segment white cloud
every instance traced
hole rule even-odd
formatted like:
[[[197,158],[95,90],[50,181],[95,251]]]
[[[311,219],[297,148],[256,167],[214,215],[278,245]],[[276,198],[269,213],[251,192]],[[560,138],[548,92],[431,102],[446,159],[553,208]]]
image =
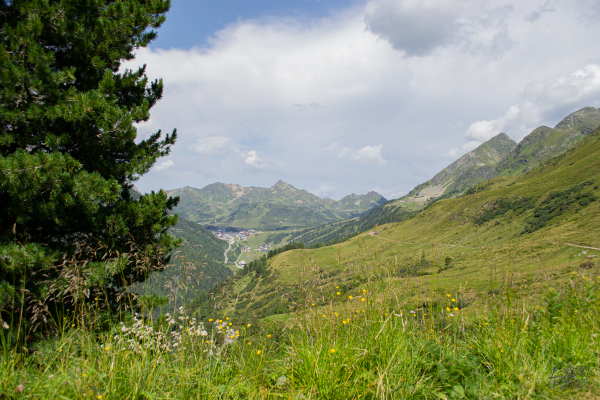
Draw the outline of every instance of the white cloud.
[[[545,121],[551,120],[553,115],[560,119],[569,113],[585,106],[598,104],[600,97],[600,65],[592,64],[576,71],[569,75],[546,81],[535,81],[527,85],[523,94],[523,101],[519,104],[510,107],[505,115],[492,120],[483,120],[472,123],[465,133],[466,140],[486,141],[501,132],[506,133],[517,140],[521,139]]]
[[[375,146],[365,146],[357,150],[349,147],[345,147],[341,148],[340,142],[334,142],[328,146],[325,150],[336,154],[338,158],[349,158],[350,161],[356,161],[365,164],[375,164],[384,165],[388,162],[382,157],[381,153],[383,146],[382,144]]]
[[[266,165],[262,163],[261,164],[261,160],[257,154],[258,153],[254,150],[248,152],[246,157],[245,160],[245,164],[250,167],[257,168],[262,168]]]
[[[178,129],[178,141],[169,157],[178,160],[170,176],[152,171],[138,182],[141,190],[190,186],[200,187],[216,181],[236,182],[246,186],[269,186],[281,178],[299,188],[314,188],[325,182],[337,186],[336,194],[363,193],[373,186],[393,187],[406,192],[428,179],[448,164],[448,149],[455,149],[455,156],[471,148],[469,142],[481,142],[502,131],[517,140],[542,123],[548,125],[581,107],[598,104],[598,45],[592,38],[600,35],[600,25],[594,21],[600,10],[593,0],[552,0],[546,8],[546,0],[455,0],[376,0],[316,20],[276,17],[253,20],[242,19],[215,33],[205,48],[157,50],[140,49],[128,68],[146,63],[149,79],[164,78],[164,97],[151,111],[151,121],[139,125],[140,137],[154,131]]]
[[[381,143],[380,145],[376,146],[366,146],[358,150],[352,152],[350,156],[350,160],[354,161],[358,161],[364,164],[370,163],[384,165],[388,162],[382,158],[381,153],[383,147]]]
[[[155,167],[154,170],[159,171],[164,170],[173,166],[174,164],[175,163],[171,160],[167,160],[162,162]]]
[[[219,136],[215,137],[209,137],[198,139],[195,143],[190,146],[195,152],[205,156],[210,156],[222,154],[225,149],[231,148],[235,148],[233,141],[230,138]]]
[[[322,184],[316,190],[312,191],[313,194],[319,197],[324,198],[322,197],[327,197],[331,198],[336,192],[337,188],[333,185],[331,185]]]

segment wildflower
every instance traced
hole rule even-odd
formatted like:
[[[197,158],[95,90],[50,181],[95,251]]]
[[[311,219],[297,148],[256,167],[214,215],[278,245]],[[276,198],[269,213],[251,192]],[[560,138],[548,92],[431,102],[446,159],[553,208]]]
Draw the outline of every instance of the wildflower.
[[[249,342],[246,344],[250,345],[253,343]]]
[[[210,322],[211,322],[214,320],[212,319],[207,320]]]
[[[226,320],[229,320],[229,317],[226,317]]]
[[[232,323],[229,323],[229,326],[232,326]]]
[[[269,334],[268,333],[267,338],[271,338],[273,336]]]
[[[251,324],[247,324],[247,328],[250,328],[252,325]]]
[[[446,309],[449,313],[450,309],[449,306],[448,308],[447,306]]]
[[[449,294],[445,295],[449,298],[452,296]]]
[[[415,311],[414,310],[410,310],[411,315],[412,314],[415,314]]]
[[[104,350],[107,351],[109,350],[109,347],[105,347]]]
[[[22,393],[24,390],[24,386],[22,385],[18,385],[16,389],[17,393]]]
[[[455,299],[451,299],[452,303],[453,302],[457,301]]]
[[[361,297],[361,301],[364,302],[367,300],[363,297],[362,299]]]
[[[456,308],[455,306],[454,311],[458,311],[459,310],[457,306]]]
[[[345,326],[346,322],[345,319],[344,321],[342,321]]]
[[[82,377],[86,377],[86,376],[85,372],[83,375],[82,373]]]
[[[339,296],[340,294],[341,296],[341,292],[338,291],[336,294]]]
[[[354,296],[349,296],[350,301],[353,297]]]
[[[335,353],[335,349],[333,347],[330,351],[332,354]]]
[[[97,298],[93,299],[96,301],[99,299]]]
[[[336,289],[340,288],[338,287],[340,286],[336,286]]]
[[[321,316],[325,318],[327,316],[324,314]]]
[[[102,395],[98,395],[97,398],[98,399],[100,400],[104,397]]]
[[[70,325],[73,327],[75,327],[75,324]]]
[[[211,342],[208,340],[206,340],[206,343],[209,344]]]
[[[261,350],[259,350],[255,353],[258,355],[262,354],[261,353]]]
[[[454,317],[454,314],[450,313],[449,315],[450,317]]]
[[[312,303],[312,306],[315,306],[315,303]]]

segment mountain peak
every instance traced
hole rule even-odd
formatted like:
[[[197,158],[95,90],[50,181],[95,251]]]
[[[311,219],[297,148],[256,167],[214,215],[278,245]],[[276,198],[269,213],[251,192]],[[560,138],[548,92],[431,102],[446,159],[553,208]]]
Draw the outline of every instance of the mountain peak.
[[[271,189],[280,189],[285,190],[283,189],[293,190],[297,190],[296,188],[291,185],[287,183],[282,180],[279,180],[276,184],[271,187]]]
[[[555,129],[566,128],[581,128],[581,133],[585,135],[593,131],[597,127],[600,120],[600,109],[592,107],[585,107],[570,114],[558,123],[555,127]]]

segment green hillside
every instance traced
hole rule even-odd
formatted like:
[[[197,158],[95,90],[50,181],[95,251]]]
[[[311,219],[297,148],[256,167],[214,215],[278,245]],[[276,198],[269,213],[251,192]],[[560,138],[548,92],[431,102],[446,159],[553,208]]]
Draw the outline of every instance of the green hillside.
[[[224,253],[228,246],[227,242],[216,238],[212,233],[202,226],[179,217],[177,224],[169,230],[170,234],[182,240],[181,246],[171,255],[171,263],[164,271],[153,273],[140,287],[139,292],[148,295],[155,295],[170,298],[171,308],[197,296],[200,292],[208,291],[231,275],[230,269],[224,266]],[[164,306],[162,311],[167,312]]]
[[[495,176],[517,175],[528,171],[540,165],[540,163],[563,152],[583,139],[588,134],[600,126],[600,110],[592,107],[587,107],[573,113],[566,117],[553,128],[543,126],[536,129],[523,139],[497,167],[495,172]]]
[[[279,181],[270,188],[250,187],[246,188],[239,185],[218,183],[211,184],[201,189],[186,187],[166,192],[171,196],[179,196],[181,200],[175,211],[185,218],[194,222],[244,228],[257,228],[262,230],[300,228],[330,223],[356,217],[384,203],[386,199],[373,191],[363,195],[351,194],[338,201],[320,198],[304,190],[300,190],[285,182]]]
[[[516,176],[537,167],[543,162],[560,154],[582,140],[588,134],[600,126],[600,110],[592,107],[586,107],[567,116],[553,128],[542,126],[533,131],[517,144],[505,134],[501,133],[478,147],[474,150],[464,155],[434,176],[431,180],[417,186],[398,201],[405,201],[420,207],[426,206],[431,199],[441,198],[459,194],[471,187],[499,176]]]
[[[341,244],[310,250],[297,250],[286,252],[253,267],[221,284],[214,300],[199,306],[197,316],[202,317],[217,309],[222,313],[234,313],[251,318],[272,318],[277,314],[286,314],[313,301],[321,307],[336,307],[336,285],[341,294],[359,296],[361,288],[367,288],[373,295],[397,298],[396,307],[416,307],[435,300],[441,293],[461,291],[460,309],[465,313],[476,313],[486,302],[491,293],[501,293],[510,284],[514,301],[521,301],[530,295],[532,301],[542,301],[533,295],[549,284],[559,285],[575,273],[593,276],[599,272],[596,255],[600,255],[600,201],[600,131],[596,130],[577,145],[526,174],[515,177],[501,177],[473,188],[459,198],[440,200],[402,222],[380,226],[378,236],[360,235]]]

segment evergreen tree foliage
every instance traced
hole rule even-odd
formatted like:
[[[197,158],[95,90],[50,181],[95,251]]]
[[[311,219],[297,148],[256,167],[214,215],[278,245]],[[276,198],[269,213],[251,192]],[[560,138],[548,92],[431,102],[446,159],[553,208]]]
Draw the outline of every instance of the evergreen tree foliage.
[[[0,308],[9,312],[25,305],[29,316],[46,317],[56,304],[84,304],[98,298],[100,303],[110,306],[129,283],[143,280],[152,270],[161,269],[178,241],[166,232],[178,219],[169,213],[179,199],[168,198],[164,192],[152,193],[133,201],[129,192],[133,182],[150,170],[158,158],[168,155],[176,137],[175,131],[163,138],[160,131],[143,140],[136,140],[137,132],[134,124],[149,119],[149,109],[162,97],[163,81],[148,82],[144,66],[136,70],[120,70],[122,61],[133,59],[135,50],[145,46],[157,36],[154,30],[161,25],[170,6],[170,0],[0,0],[0,210]]]

